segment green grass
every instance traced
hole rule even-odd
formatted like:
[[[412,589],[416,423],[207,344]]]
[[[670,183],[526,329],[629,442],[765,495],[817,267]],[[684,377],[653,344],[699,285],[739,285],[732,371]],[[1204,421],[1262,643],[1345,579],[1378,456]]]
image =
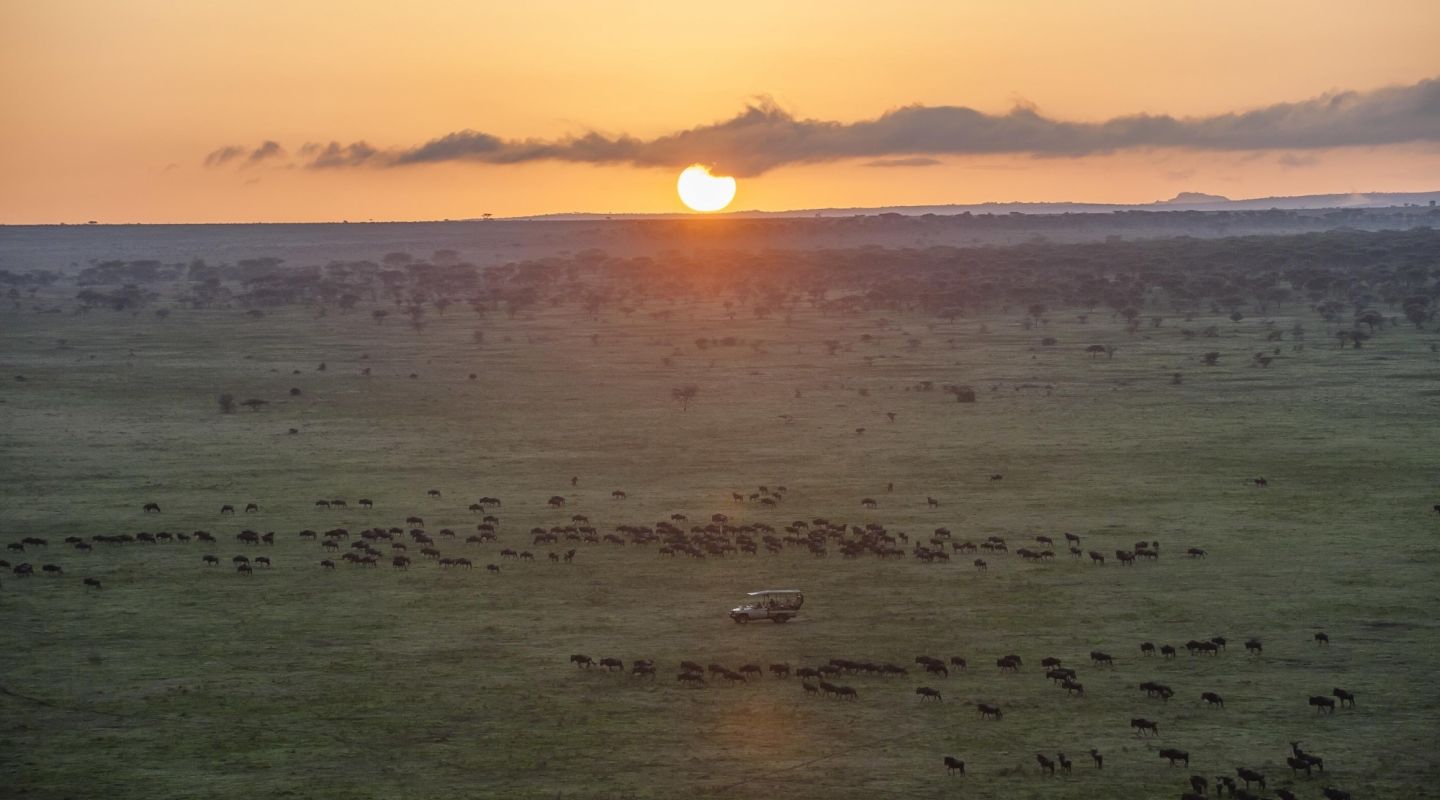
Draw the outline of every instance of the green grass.
[[[1084,326],[1062,311],[1040,332],[999,317],[934,323],[926,318],[797,316],[795,322],[726,320],[719,305],[680,306],[673,323],[545,310],[522,320],[486,319],[486,344],[472,344],[473,316],[456,308],[418,335],[394,321],[286,310],[254,322],[234,312],[178,310],[166,321],[96,311],[82,317],[6,312],[0,407],[0,525],[6,542],[37,534],[52,544],[22,557],[65,567],[65,578],[2,579],[0,617],[0,770],[9,797],[465,797],[1122,798],[1179,796],[1190,772],[1216,776],[1247,764],[1286,784],[1286,743],[1297,738],[1327,759],[1326,780],[1364,798],[1436,797],[1440,743],[1436,611],[1440,373],[1431,333],[1389,329],[1359,350],[1337,350],[1313,316],[1303,352],[1285,349],[1268,370],[1248,365],[1264,344],[1261,324],[1214,318],[1222,338],[1183,340],[1178,319],[1132,337],[1100,313]],[[473,529],[467,505],[482,494],[502,497],[500,545],[440,544],[483,565],[503,546],[529,546],[528,530],[587,513],[598,527],[718,513],[777,525],[818,516],[921,534],[945,525],[960,539],[1076,532],[1105,553],[1143,538],[1162,541],[1162,560],[1125,569],[1060,559],[1039,565],[996,554],[981,575],[961,556],[948,565],[784,555],[704,560],[668,559],[647,548],[583,545],[573,565],[507,562],[501,575],[436,568],[320,571],[321,550],[296,538],[300,528],[391,526],[419,513],[431,528]],[[805,699],[796,680],[684,691],[672,679],[679,660],[811,664],[838,657],[905,663],[921,654],[969,656],[972,668],[947,680],[854,678],[859,703]],[[805,614],[790,625],[732,625],[723,614],[745,591],[778,585],[806,590]],[[162,530],[216,532],[220,545],[99,546],[88,556],[62,546],[63,536]],[[228,568],[242,526],[277,531],[274,568],[243,579]],[[657,659],[662,675],[652,683],[567,665],[570,653]],[[1233,642],[1221,658],[1140,659],[1137,647],[1219,635]],[[1090,695],[1071,699],[1039,675],[1047,654],[1077,667]],[[1305,699],[1340,685],[1359,694],[1359,708],[1317,718]],[[764,484],[791,488],[778,510],[730,503],[730,492]],[[979,403],[906,389],[923,380],[974,385]],[[216,413],[219,392],[271,400],[262,412]],[[1040,777],[1034,752],[1070,754],[1073,776]],[[315,510],[319,497],[374,498],[374,512]],[[1170,683],[1178,695],[1164,706],[1132,688],[1146,678]],[[1130,716],[1158,718],[1164,735],[1152,743],[1129,735]],[[694,338],[733,336],[765,346],[695,350]],[[1168,768],[1153,746],[1188,749],[1194,769]],[[1021,675],[1000,676],[993,659],[1014,651],[1027,660]],[[673,386],[702,388],[689,412],[668,399]],[[219,518],[220,504],[254,501],[263,513]],[[945,702],[921,705],[911,691],[922,683],[943,689]],[[1004,722],[981,723],[972,702],[1000,703]],[[1091,648],[1117,656],[1113,673],[1088,667]],[[966,759],[970,777],[947,777],[941,755]],[[1120,346],[1113,360],[1081,352],[1096,341]],[[1265,641],[1264,657],[1248,657],[1238,643],[1253,635]],[[1205,689],[1225,695],[1225,711],[1200,706]],[[1300,777],[1297,794],[1318,798],[1321,781]],[[823,340],[840,338],[852,349],[828,357]],[[1105,771],[1090,767],[1088,748],[1106,753]],[[1187,546],[1206,547],[1208,560],[1180,558]],[[563,512],[545,508],[552,493],[570,498]],[[100,577],[104,591],[82,591],[83,576]],[[1211,349],[1224,353],[1216,368],[1198,364]],[[901,329],[924,340],[910,352]],[[151,499],[166,513],[140,515]]]

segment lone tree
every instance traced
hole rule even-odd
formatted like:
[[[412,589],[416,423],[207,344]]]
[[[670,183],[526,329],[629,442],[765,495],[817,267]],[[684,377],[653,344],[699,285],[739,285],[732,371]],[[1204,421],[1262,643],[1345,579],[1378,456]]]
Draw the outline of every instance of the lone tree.
[[[1099,355],[1107,352],[1107,348],[1103,345],[1097,344],[1093,344],[1085,348],[1085,352],[1089,353],[1092,359]]]
[[[235,397],[231,394],[226,393],[218,396],[218,404],[220,413],[225,414],[231,414],[235,413],[236,407],[236,402]]]
[[[688,406],[697,396],[699,392],[699,387],[695,385],[691,384],[671,389],[671,398],[682,405],[682,411],[688,411]]]

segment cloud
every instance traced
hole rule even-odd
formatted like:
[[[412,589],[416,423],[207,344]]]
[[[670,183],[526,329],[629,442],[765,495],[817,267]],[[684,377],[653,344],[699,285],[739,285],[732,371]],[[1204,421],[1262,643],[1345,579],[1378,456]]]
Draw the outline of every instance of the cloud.
[[[246,166],[259,164],[269,159],[283,157],[285,153],[284,149],[279,143],[272,140],[267,140],[251,152],[246,160]]]
[[[246,149],[242,147],[233,145],[219,148],[206,155],[203,163],[207,167],[219,167],[232,160],[245,154]]]
[[[867,120],[848,122],[799,118],[770,100],[759,98],[733,117],[648,139],[594,133],[550,139],[509,139],[476,130],[455,131],[418,145],[381,151],[363,141],[306,145],[299,153],[308,168],[390,167],[455,162],[514,164],[543,161],[677,168],[699,162],[721,175],[754,176],[787,165],[867,158],[873,166],[919,166],[945,155],[1027,154],[1046,157],[1076,157],[1127,150],[1169,148],[1205,151],[1288,151],[1440,141],[1440,79],[1427,79],[1413,85],[1331,93],[1296,102],[1279,103],[1255,109],[1201,117],[1137,114],[1096,122],[1076,122],[1047,117],[1030,104],[1019,103],[1007,113],[992,114],[961,106],[904,106]],[[206,158],[222,163],[234,157],[226,147]]]
[[[1284,153],[1278,157],[1277,161],[1283,167],[1290,169],[1314,166],[1319,164],[1320,160],[1317,156],[1308,154]]]
[[[333,141],[327,144],[309,143],[302,146],[300,153],[307,167],[319,169],[360,166],[373,160],[379,155],[379,151],[362,141],[343,146]]]
[[[926,157],[908,157],[904,158],[877,159],[867,162],[863,165],[869,167],[887,168],[910,167],[923,167],[939,165],[944,163],[937,159]]]

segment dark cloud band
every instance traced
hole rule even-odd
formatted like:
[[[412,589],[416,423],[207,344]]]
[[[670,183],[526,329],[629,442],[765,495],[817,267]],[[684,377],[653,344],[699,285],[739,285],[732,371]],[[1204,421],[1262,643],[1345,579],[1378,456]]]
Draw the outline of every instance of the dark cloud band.
[[[849,123],[798,118],[768,100],[757,101],[732,118],[650,139],[594,133],[555,139],[507,139],[474,130],[454,132],[413,147],[382,152],[363,142],[306,145],[300,153],[306,167],[321,169],[369,165],[391,167],[431,163],[467,162],[508,164],[548,161],[674,168],[698,162],[713,166],[718,174],[754,176],[785,165],[866,158],[874,166],[926,166],[937,156],[1015,153],[1057,157],[1073,157],[1144,148],[1178,148],[1215,151],[1298,150],[1440,141],[1440,79],[1430,79],[1408,86],[1334,93],[1298,102],[1281,103],[1247,111],[1200,117],[1136,114],[1093,123],[1058,120],[1022,106],[1000,115],[957,106],[906,106],[872,119]],[[225,147],[206,158],[220,165],[235,156]]]

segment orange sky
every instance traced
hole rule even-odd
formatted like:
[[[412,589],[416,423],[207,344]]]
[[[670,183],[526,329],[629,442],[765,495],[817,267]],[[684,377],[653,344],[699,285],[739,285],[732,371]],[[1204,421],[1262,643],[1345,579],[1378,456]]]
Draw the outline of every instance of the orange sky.
[[[86,220],[159,222],[456,218],[569,211],[679,211],[674,169],[544,162],[509,165],[453,163],[315,171],[281,158],[257,167],[204,167],[205,155],[222,146],[278,141],[293,155],[303,143],[364,140],[378,148],[409,148],[453,131],[475,129],[509,139],[548,138],[592,131],[649,138],[730,118],[759,94],[802,117],[853,123],[908,104],[965,106],[1000,115],[1020,101],[1055,119],[1088,123],[1141,112],[1200,117],[1306,99],[1334,90],[1368,90],[1440,77],[1440,5],[1397,1],[1143,2],[766,0],[717,3],[445,0],[441,2],[181,2],[177,0],[16,0],[0,3],[0,223]],[[1299,151],[1124,150],[1110,155],[1044,158],[1021,154],[938,156],[939,166],[876,168],[859,159],[781,167],[742,181],[733,209],[1056,200],[1145,203],[1187,189],[1235,196],[1440,189],[1440,146],[1433,142]]]

